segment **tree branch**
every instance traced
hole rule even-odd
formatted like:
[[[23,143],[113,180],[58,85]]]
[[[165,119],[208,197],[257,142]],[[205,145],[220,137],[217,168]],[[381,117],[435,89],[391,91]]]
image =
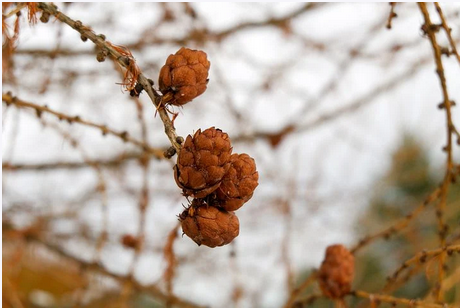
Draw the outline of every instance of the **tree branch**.
[[[121,139],[126,142],[129,142],[137,146],[141,147],[144,151],[149,153],[160,159],[164,158],[162,150],[156,149],[151,147],[144,142],[138,140],[129,136],[128,132],[124,131],[122,132],[118,132],[104,125],[96,124],[92,122],[85,120],[81,119],[80,116],[70,116],[60,112],[55,111],[46,106],[37,105],[33,103],[27,102],[15,97],[11,93],[2,93],[2,101],[9,105],[13,105],[19,108],[27,108],[34,109],[38,117],[39,117],[44,113],[52,114],[61,120],[66,120],[70,124],[75,122],[83,125],[96,128],[100,130],[103,135],[109,134],[117,137]]]
[[[426,3],[417,3],[420,9],[424,18],[425,22],[422,28],[428,37],[431,43],[436,66],[436,71],[438,75],[442,89],[443,101],[439,106],[446,110],[447,143],[444,149],[447,154],[446,163],[446,169],[444,179],[441,186],[440,201],[438,205],[436,214],[438,221],[438,227],[440,242],[440,246],[445,246],[448,227],[444,220],[444,212],[446,208],[447,195],[451,181],[454,179],[453,168],[452,138],[454,134],[455,129],[452,118],[451,108],[454,104],[449,97],[444,69],[441,57],[442,55],[441,48],[437,42],[436,35],[437,29],[436,25],[432,24],[429,13],[427,9]],[[445,272],[444,267],[446,254],[442,253],[439,259],[438,284],[434,291],[438,301],[442,300],[443,296],[442,291],[442,283]]]
[[[387,295],[378,294],[374,294],[363,291],[358,290],[352,292],[351,295],[357,297],[370,299],[368,300],[372,301],[377,301],[389,303],[393,305],[400,304],[411,307],[437,308],[453,308],[453,305],[444,304],[440,304],[430,303],[420,300],[400,298],[395,297]]]
[[[80,33],[83,40],[89,39],[98,47],[99,47],[103,55],[112,57],[116,62],[127,70],[126,74],[136,81],[142,86],[157,109],[159,115],[163,123],[165,132],[171,144],[175,149],[178,154],[180,152],[181,146],[173,124],[166,110],[161,104],[161,100],[162,96],[155,91],[148,79],[141,73],[129,51],[125,48],[121,46],[117,46],[105,40],[105,35],[101,34],[97,35],[88,27],[84,25],[79,21],[75,21],[58,10],[55,5],[40,2],[38,6],[41,10],[55,16],[57,19],[66,24]],[[103,61],[105,58],[99,58],[100,54],[98,52],[98,61]],[[132,83],[133,79],[129,82]]]
[[[441,23],[442,27],[445,31],[452,49],[452,53],[455,55],[457,60],[460,66],[460,56],[456,47],[456,44],[451,35],[452,29],[447,24],[446,19],[438,2],[434,2],[435,6],[439,16],[441,20]]]

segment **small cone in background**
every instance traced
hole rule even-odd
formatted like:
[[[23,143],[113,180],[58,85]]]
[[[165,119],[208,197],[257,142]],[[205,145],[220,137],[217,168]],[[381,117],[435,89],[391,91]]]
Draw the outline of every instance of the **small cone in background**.
[[[322,263],[318,273],[318,280],[321,291],[327,297],[335,299],[339,299],[342,298],[351,291],[351,286],[354,275],[354,256],[342,245],[339,244],[330,246],[326,250],[325,258]]]
[[[244,153],[242,154],[233,154],[230,159],[230,168],[224,176],[221,184],[216,191],[216,205],[219,206],[228,211],[235,211],[241,207],[246,202],[251,199],[255,189],[258,185],[258,178],[259,178],[254,159]]]
[[[166,103],[179,106],[184,105],[203,93],[207,90],[208,74],[210,67],[210,63],[207,59],[207,55],[205,52],[198,50],[194,50],[182,47],[176,54],[168,56],[165,65],[161,68],[159,78],[159,89],[167,98],[169,94],[170,99]]]
[[[174,174],[177,185],[183,189],[184,196],[192,196],[196,198],[203,198],[215,191],[221,183],[222,179],[230,167],[230,158],[232,151],[230,140],[227,134],[218,129],[212,127],[202,132],[199,129],[193,136],[189,135],[186,139],[178,156],[177,163],[174,168]]]
[[[228,244],[239,235],[239,220],[235,214],[209,205],[200,200],[195,199],[192,203],[191,207],[187,209],[180,215],[180,219],[183,232],[195,242],[199,245],[204,245],[213,248],[217,246],[222,246]]]

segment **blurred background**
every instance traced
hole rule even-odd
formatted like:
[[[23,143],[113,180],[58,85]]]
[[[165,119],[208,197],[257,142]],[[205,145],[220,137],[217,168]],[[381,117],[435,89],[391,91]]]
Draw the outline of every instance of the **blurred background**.
[[[234,153],[247,153],[256,160],[260,178],[254,197],[239,210],[240,234],[230,245],[216,248],[199,247],[181,231],[177,217],[187,203],[173,179],[174,159],[159,158],[137,145],[90,126],[63,120],[49,113],[2,104],[2,256],[3,306],[8,307],[282,307],[291,293],[313,269],[320,266],[326,246],[339,242],[351,248],[364,236],[382,230],[414,210],[441,182],[445,171],[446,113],[436,107],[443,100],[430,43],[422,33],[423,16],[415,3],[401,3],[393,7],[398,16],[388,23],[391,5],[381,3],[59,3],[59,10],[105,36],[108,41],[129,48],[142,72],[157,83],[158,74],[167,57],[183,47],[205,50],[211,63],[207,92],[181,108],[174,107],[176,132],[183,137],[214,125],[230,135]],[[48,23],[28,24],[26,8],[19,17],[17,47],[12,51],[3,35],[2,74],[2,94],[10,92],[19,99],[51,109],[126,134],[161,153],[169,144],[156,109],[144,92],[137,100],[122,89],[123,72],[113,60],[97,63],[94,43],[81,41],[79,33],[51,17]],[[435,209],[429,207],[406,228],[386,241],[380,238],[357,253],[354,288],[379,293],[389,276],[407,259],[423,250],[439,247]],[[436,279],[434,265],[419,270],[389,293],[400,297],[425,298]],[[445,215],[452,243],[460,243],[460,188],[458,183],[451,186]],[[460,259],[458,255],[448,258],[446,302],[460,303]],[[460,102],[460,66],[454,56],[443,58],[450,99]],[[457,46],[460,39],[460,3],[441,3]],[[16,15],[2,20],[12,38]],[[320,299],[311,305],[317,307],[334,307],[331,301]],[[448,46],[447,37],[442,32],[437,37],[440,46]],[[434,23],[440,22],[432,3],[428,7]],[[459,163],[459,146],[454,145],[454,162]],[[454,107],[452,118],[459,125],[460,114]],[[314,284],[304,296],[319,291]],[[4,8],[4,14],[14,9],[14,5]]]

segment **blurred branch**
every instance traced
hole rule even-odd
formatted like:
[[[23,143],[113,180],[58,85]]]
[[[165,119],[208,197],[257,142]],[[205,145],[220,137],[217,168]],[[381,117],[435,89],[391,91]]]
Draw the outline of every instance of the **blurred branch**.
[[[163,151],[156,149],[152,148],[147,144],[131,137],[129,135],[127,131],[119,132],[111,129],[104,125],[96,124],[86,120],[81,119],[80,116],[70,116],[60,112],[55,111],[51,109],[47,106],[42,106],[27,102],[15,97],[11,93],[2,93],[2,99],[7,105],[14,105],[19,108],[30,108],[35,110],[38,117],[41,117],[42,113],[46,113],[51,114],[57,117],[61,120],[66,120],[70,124],[74,123],[78,123],[87,126],[96,128],[100,130],[103,135],[108,134],[115,136],[121,139],[126,142],[129,142],[136,145],[140,147],[147,152],[153,154],[156,158],[160,159],[164,158]]]
[[[397,15],[394,11],[394,9],[397,3],[395,2],[391,2],[389,3],[391,7],[387,22],[386,27],[387,29],[391,29],[392,27],[392,20],[397,17]]]
[[[96,263],[100,261],[100,256],[102,249],[106,242],[108,237],[108,210],[107,212],[108,205],[107,186],[105,178],[101,168],[96,163],[89,166],[91,166],[96,173],[98,178],[96,186],[94,190],[100,195],[101,199],[102,225],[100,233],[96,240],[96,247],[93,262]],[[65,131],[56,123],[49,123],[42,118],[39,118],[43,125],[48,126],[54,129],[68,141],[70,145],[78,150],[87,164],[88,162],[88,156],[78,140]],[[83,283],[76,297],[77,306],[80,306],[83,299],[83,294],[89,287],[89,280],[83,279]],[[46,217],[40,217],[42,218],[37,220],[45,222],[47,220],[41,220]],[[86,274],[82,270],[82,275]],[[48,218],[54,218],[52,216]]]
[[[158,288],[154,286],[145,286],[140,284],[131,277],[126,277],[109,272],[102,264],[98,263],[81,260],[70,254],[60,247],[54,244],[48,242],[37,237],[28,237],[27,240],[34,243],[37,243],[45,247],[50,251],[76,263],[83,268],[94,273],[109,277],[122,284],[128,281],[136,290],[150,295],[163,302],[169,301],[174,306],[184,308],[196,308],[203,307],[181,299],[175,296],[170,297],[166,295]]]
[[[441,191],[439,187],[429,195],[422,204],[421,204],[411,212],[402,219],[391,226],[387,228],[372,235],[366,236],[359,241],[353,248],[349,250],[354,254],[359,250],[366,246],[372,242],[380,238],[389,238],[390,236],[399,232],[408,226],[411,221],[419,215],[426,209],[428,205],[434,201],[439,198]]]
[[[97,51],[93,50],[74,50],[62,48],[57,51],[43,48],[34,48],[32,49],[21,49],[15,50],[15,55],[27,55],[35,57],[48,57],[53,59],[57,57],[69,57],[86,56],[90,55],[95,56]]]
[[[460,285],[460,267],[458,267],[452,274],[444,279],[443,284],[443,290],[441,291],[445,292],[449,291],[452,287]]]
[[[308,306],[314,304],[315,301],[320,298],[323,298],[324,296],[320,294],[311,294],[300,298],[296,301],[292,304],[294,305],[289,306],[289,308],[293,307],[301,307]]]
[[[231,35],[250,29],[263,27],[272,25],[273,26],[281,27],[291,20],[305,13],[313,11],[326,5],[325,3],[307,3],[298,9],[285,16],[276,18],[269,18],[262,21],[254,22],[245,22],[221,31],[212,32],[208,30],[199,30],[193,29],[189,32],[185,33],[183,37],[179,38],[170,37],[162,38],[155,36],[151,38],[143,38],[138,42],[124,45],[131,50],[139,50],[146,46],[168,44],[182,46],[194,41],[220,41]],[[17,54],[25,54],[44,57],[66,56],[95,55],[97,52],[90,50],[85,50],[77,51],[66,49],[61,49],[58,53],[53,55],[52,51],[43,49],[20,49],[15,52]],[[154,34],[156,32],[149,32]]]
[[[3,272],[2,279],[3,288],[2,302],[5,303],[5,302],[10,304],[12,308],[24,308],[24,306],[21,302],[18,292],[15,289],[15,287],[8,276],[4,273]],[[5,269],[2,270],[5,271]]]
[[[408,270],[396,280],[392,280],[392,279],[389,275],[387,278],[387,282],[384,286],[381,290],[381,293],[386,294],[390,294],[402,287],[412,278],[414,278],[421,270],[425,269],[425,267],[423,263],[418,263]],[[390,281],[391,281],[391,283],[387,283]]]
[[[460,252],[460,245],[451,245],[449,246],[444,246],[444,247],[428,251],[422,251],[418,253],[413,257],[405,261],[391,276],[384,289],[394,283],[395,283],[398,277],[403,271],[409,267],[414,264],[425,263],[429,260],[436,257],[440,256],[443,254],[451,255],[455,252]]]
[[[337,71],[330,79],[328,83],[324,85],[315,97],[307,101],[304,106],[299,113],[299,119],[301,119],[307,112],[311,112],[315,107],[319,106],[321,102],[329,95],[333,93],[343,79],[345,75],[353,65],[358,58],[362,56],[362,51],[366,49],[364,48],[376,37],[376,33],[381,30],[382,24],[385,20],[385,16],[382,16],[368,29],[362,39],[353,46],[348,50],[346,56],[338,65]]]
[[[12,16],[17,15],[17,13],[27,6],[27,4],[25,3],[19,3],[14,9],[7,13],[2,16],[3,19],[7,19]]]
[[[220,32],[215,32],[208,35],[211,39],[215,39],[219,41],[234,33],[238,32],[242,30],[272,25],[275,26],[282,26],[287,22],[307,12],[310,12],[326,5],[323,3],[306,3],[301,7],[297,10],[283,17],[279,18],[272,18],[259,22],[247,22],[241,23],[236,26]]]
[[[366,298],[372,301],[377,301],[389,303],[395,306],[399,304],[411,307],[436,308],[454,308],[454,306],[446,304],[441,304],[429,303],[421,300],[398,298],[391,296],[379,294],[374,294],[363,291],[358,290],[352,292],[351,295],[355,297]]]
[[[444,29],[447,36],[452,49],[452,52],[456,57],[460,65],[460,56],[456,47],[456,44],[451,35],[452,29],[447,24],[446,19],[440,6],[438,2],[434,2],[436,9],[441,20],[441,25],[443,29]]]
[[[57,162],[49,163],[27,164],[13,164],[9,162],[3,162],[2,165],[3,171],[41,171],[61,169],[77,169],[91,167],[91,165],[97,165],[111,168],[112,167],[118,167],[123,164],[133,160],[139,160],[146,154],[144,153],[127,152],[129,153],[123,153],[112,158],[107,159],[93,160],[89,160],[82,162]]]
[[[316,281],[317,277],[317,270],[314,270],[304,281],[301,285],[293,290],[290,294],[288,299],[286,303],[283,307],[286,308],[293,307],[299,295],[303,293],[310,285]]]
[[[142,168],[142,187],[139,195],[138,208],[139,212],[138,221],[138,232],[135,240],[136,244],[134,247],[134,256],[129,268],[128,277],[133,277],[135,269],[140,257],[141,252],[144,248],[145,237],[146,215],[149,205],[150,196],[149,189],[149,174],[150,160],[148,159],[140,160]],[[145,120],[143,116],[143,109],[138,97],[132,97],[137,107],[137,114],[140,125],[141,125],[142,137],[143,142],[147,142],[148,137],[147,134],[147,128]],[[120,296],[122,303],[127,303],[130,297],[132,289],[132,284],[127,284],[123,290],[122,294]],[[168,291],[168,296],[172,295]]]
[[[174,248],[174,244],[178,238],[178,232],[180,225],[179,221],[174,228],[170,231],[167,238],[166,243],[163,249],[163,255],[167,263],[166,268],[163,273],[163,277],[166,283],[167,295],[172,298],[173,296],[173,282],[176,275],[176,271],[178,262],[175,253]]]
[[[330,122],[346,114],[354,112],[365,106],[375,102],[378,97],[383,94],[388,94],[389,91],[401,85],[419,72],[424,65],[428,63],[429,59],[425,58],[414,63],[406,70],[402,73],[394,77],[390,80],[351,102],[330,112],[324,113],[313,120],[304,124],[295,125],[292,129],[288,129],[294,133],[298,133],[308,131]],[[251,134],[236,136],[232,138],[233,142],[241,141],[248,142],[254,141],[256,139],[265,139],[270,140],[281,133],[285,128],[283,128],[281,132],[270,133],[266,132],[255,132]]]
[[[162,38],[154,37],[150,39],[146,39],[131,47],[139,48],[144,45],[159,44],[163,44],[186,45],[190,42],[197,42],[212,41],[219,42],[232,35],[245,30],[269,26],[273,26],[282,28],[293,19],[305,13],[313,11],[326,5],[323,3],[307,3],[298,9],[285,16],[276,18],[275,17],[255,22],[243,22],[239,24],[222,31],[218,31],[212,32],[206,29],[193,29],[181,38]]]

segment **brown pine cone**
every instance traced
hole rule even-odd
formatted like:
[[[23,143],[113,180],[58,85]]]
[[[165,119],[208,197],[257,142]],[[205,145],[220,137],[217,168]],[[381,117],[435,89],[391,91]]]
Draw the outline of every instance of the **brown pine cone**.
[[[321,265],[318,275],[318,280],[321,291],[327,297],[336,299],[341,298],[350,292],[352,282],[354,275],[354,256],[342,245],[338,244],[327,247],[325,258]]]
[[[222,246],[229,243],[239,235],[239,220],[235,214],[206,204],[203,201],[195,199],[192,203],[191,207],[187,209],[180,215],[181,225],[184,233],[200,246],[203,245],[213,248],[217,246]],[[197,207],[196,204],[201,202]]]
[[[182,47],[176,54],[169,56],[166,61],[166,64],[161,68],[159,78],[159,86],[160,90],[165,96],[166,102],[178,106],[183,105],[200,95],[207,89],[208,73],[210,67],[210,63],[205,52],[198,50],[194,50]]]
[[[230,158],[232,151],[230,140],[227,134],[218,129],[211,127],[202,132],[200,128],[193,136],[189,135],[186,139],[178,156],[177,163],[174,168],[174,174],[177,185],[183,189],[184,196],[192,196],[196,198],[203,198],[216,190],[221,183],[221,181],[230,166]]]
[[[224,176],[221,184],[216,191],[216,202],[219,206],[228,211],[235,211],[251,198],[255,189],[258,185],[258,178],[259,178],[254,159],[244,153],[242,154],[233,154],[230,159],[230,168]]]

